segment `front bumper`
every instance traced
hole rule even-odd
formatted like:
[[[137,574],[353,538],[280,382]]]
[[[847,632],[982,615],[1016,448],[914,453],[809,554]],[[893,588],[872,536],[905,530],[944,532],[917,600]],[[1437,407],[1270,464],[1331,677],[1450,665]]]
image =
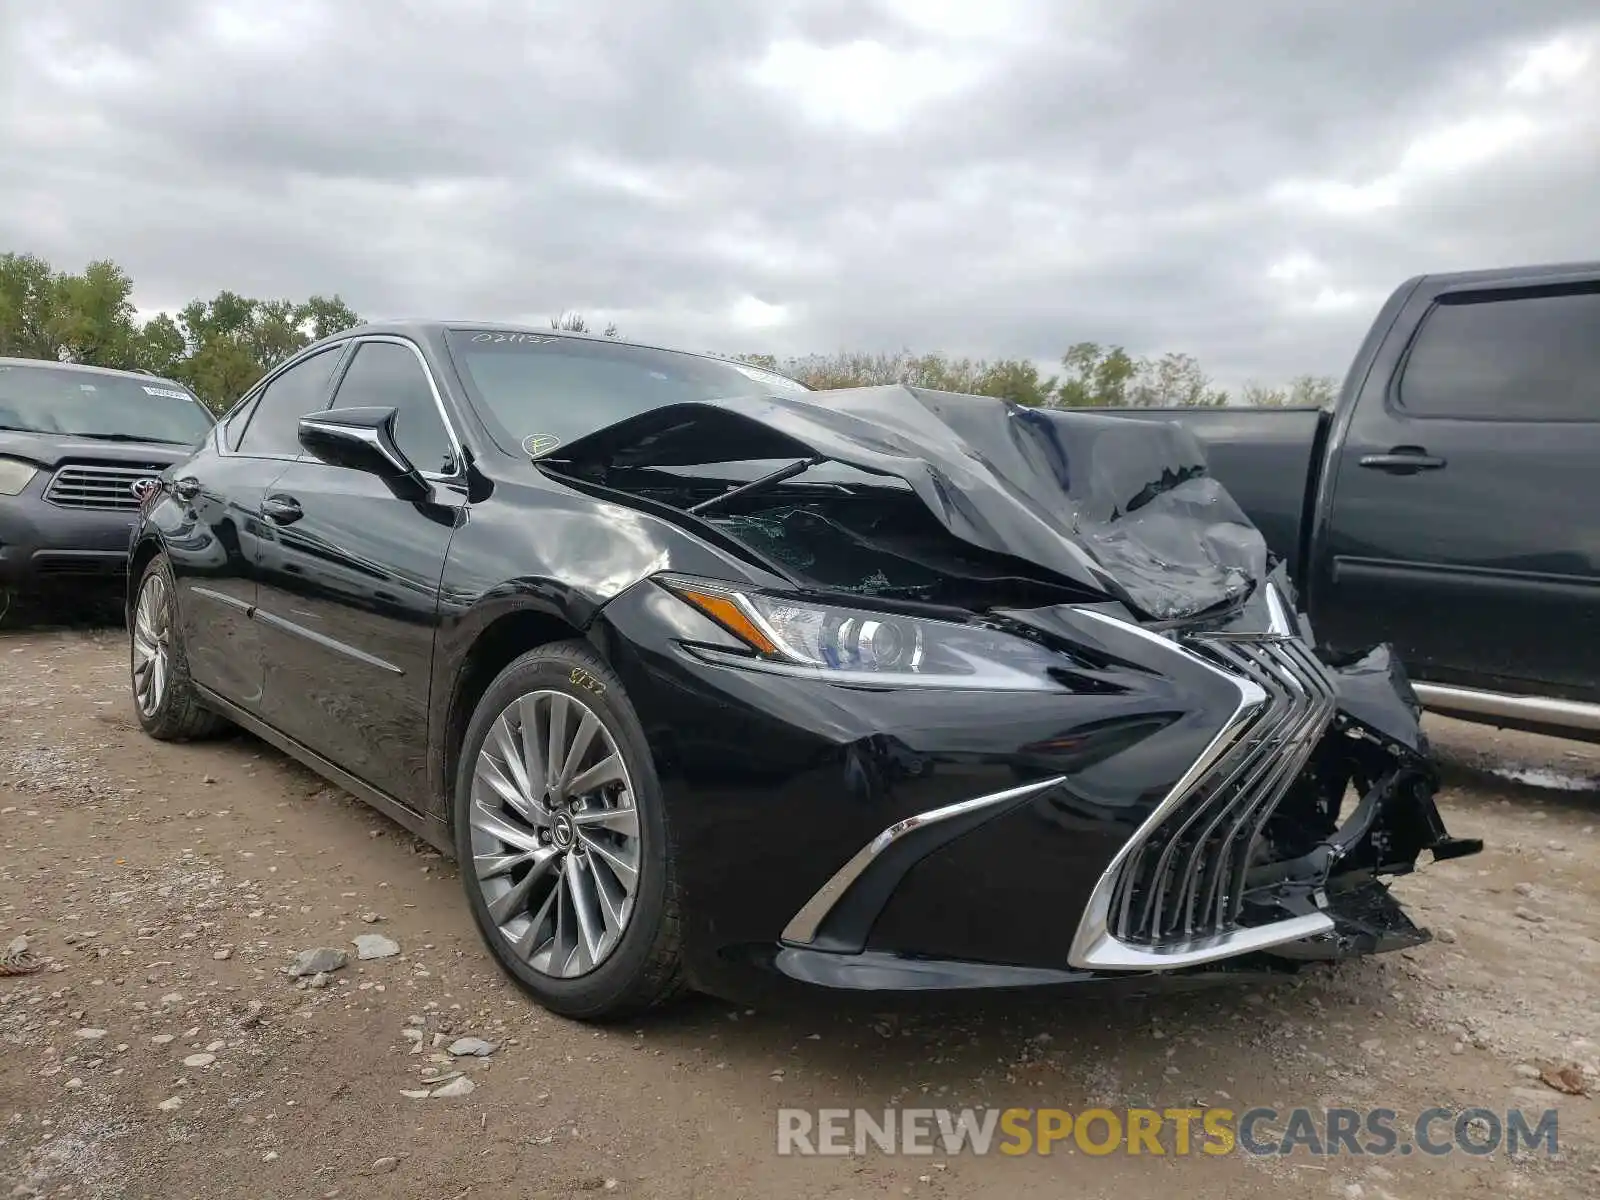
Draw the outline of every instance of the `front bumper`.
[[[90,579],[117,580],[125,570],[132,528],[138,515],[137,510],[107,510],[63,507],[47,502],[39,493],[43,484],[37,479],[18,496],[0,496],[0,587],[27,589]]]
[[[609,604],[592,632],[638,709],[661,777],[684,900],[685,951],[693,981],[713,993],[744,994],[772,980],[864,991],[941,991],[1135,981],[1144,986],[1372,951],[1426,940],[1400,913],[1378,876],[1410,870],[1424,848],[1441,858],[1479,848],[1447,837],[1432,799],[1435,778],[1408,689],[1386,656],[1340,672],[1322,668],[1286,630],[1206,648],[1155,635],[1110,613],[1061,608],[1014,615],[1096,663],[1076,692],[974,693],[833,686],[708,663],[683,649],[652,610],[661,594],[646,582]]]

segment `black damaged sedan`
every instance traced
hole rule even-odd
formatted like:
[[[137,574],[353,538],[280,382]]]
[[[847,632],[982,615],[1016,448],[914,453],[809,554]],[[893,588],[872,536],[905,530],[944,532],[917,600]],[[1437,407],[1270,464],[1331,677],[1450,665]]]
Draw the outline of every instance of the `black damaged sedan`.
[[[1324,663],[1264,545],[1180,428],[894,386],[819,393],[742,363],[527,328],[403,322],[359,328],[312,346],[268,375],[145,502],[133,538],[129,601],[132,689],[142,727],[159,739],[197,738],[233,722],[272,742],[458,858],[475,923],[502,966],[553,1011],[593,1019],[639,1010],[687,986],[736,997],[808,985],[838,992],[932,992],[1116,982],[1148,987],[1391,949],[1424,941],[1381,879],[1480,846],[1447,835],[1433,800],[1436,778],[1408,683],[1382,647],[1355,662]]]

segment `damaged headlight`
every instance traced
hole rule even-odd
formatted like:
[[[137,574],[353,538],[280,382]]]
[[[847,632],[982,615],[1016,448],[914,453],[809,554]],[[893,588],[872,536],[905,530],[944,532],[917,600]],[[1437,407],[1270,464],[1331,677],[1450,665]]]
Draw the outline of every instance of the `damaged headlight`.
[[[753,592],[710,581],[671,576],[658,578],[660,584],[738,639],[751,653],[736,660],[742,665],[832,681],[999,690],[1060,690],[1064,685],[1052,673],[1074,665],[1067,657],[1033,641],[991,628],[824,604]],[[712,659],[732,660],[734,656],[703,646],[699,651]]]

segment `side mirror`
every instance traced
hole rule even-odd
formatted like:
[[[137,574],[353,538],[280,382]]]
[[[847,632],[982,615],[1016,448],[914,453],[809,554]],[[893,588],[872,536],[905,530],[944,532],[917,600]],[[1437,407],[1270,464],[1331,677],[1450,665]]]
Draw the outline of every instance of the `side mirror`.
[[[298,421],[298,440],[304,449],[322,462],[374,475],[381,479],[402,499],[420,500],[431,496],[431,489],[418,470],[399,448],[394,436],[396,409],[389,407],[352,407],[332,409],[303,416]]]

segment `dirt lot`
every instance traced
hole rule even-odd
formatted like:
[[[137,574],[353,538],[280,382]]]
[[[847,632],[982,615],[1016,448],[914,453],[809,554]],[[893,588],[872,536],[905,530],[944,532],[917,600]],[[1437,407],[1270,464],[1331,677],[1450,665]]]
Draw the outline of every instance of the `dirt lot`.
[[[0,950],[21,934],[46,968],[0,981],[0,1195],[106,1197],[552,1197],[611,1193],[647,1197],[1146,1197],[1186,1195],[1387,1197],[1600,1196],[1600,1104],[1558,1092],[1537,1078],[1543,1063],[1576,1063],[1590,1091],[1600,1087],[1600,749],[1433,721],[1452,774],[1444,805],[1454,833],[1488,840],[1484,856],[1428,867],[1397,890],[1440,940],[1416,950],[1306,974],[1275,988],[1218,990],[1133,1004],[990,1004],[975,1012],[886,1016],[757,1013],[699,999],[631,1028],[598,1030],[546,1016],[500,977],[471,930],[453,866],[383,819],[251,738],[175,747],[145,740],[132,720],[121,630],[0,633]],[[1216,1157],[1054,1155],[795,1158],[775,1154],[778,1108],[918,1106],[1390,1107],[1409,1118],[1430,1106],[1559,1109],[1560,1156]],[[284,973],[297,952],[322,945],[350,950],[350,965],[306,988]],[[394,940],[398,955],[360,962],[351,940],[372,933]],[[1493,775],[1494,768],[1552,773],[1575,789],[1537,787]],[[491,1056],[450,1058],[450,1042],[467,1034],[498,1044]],[[437,1098],[421,1081],[459,1071],[471,1094]]]

